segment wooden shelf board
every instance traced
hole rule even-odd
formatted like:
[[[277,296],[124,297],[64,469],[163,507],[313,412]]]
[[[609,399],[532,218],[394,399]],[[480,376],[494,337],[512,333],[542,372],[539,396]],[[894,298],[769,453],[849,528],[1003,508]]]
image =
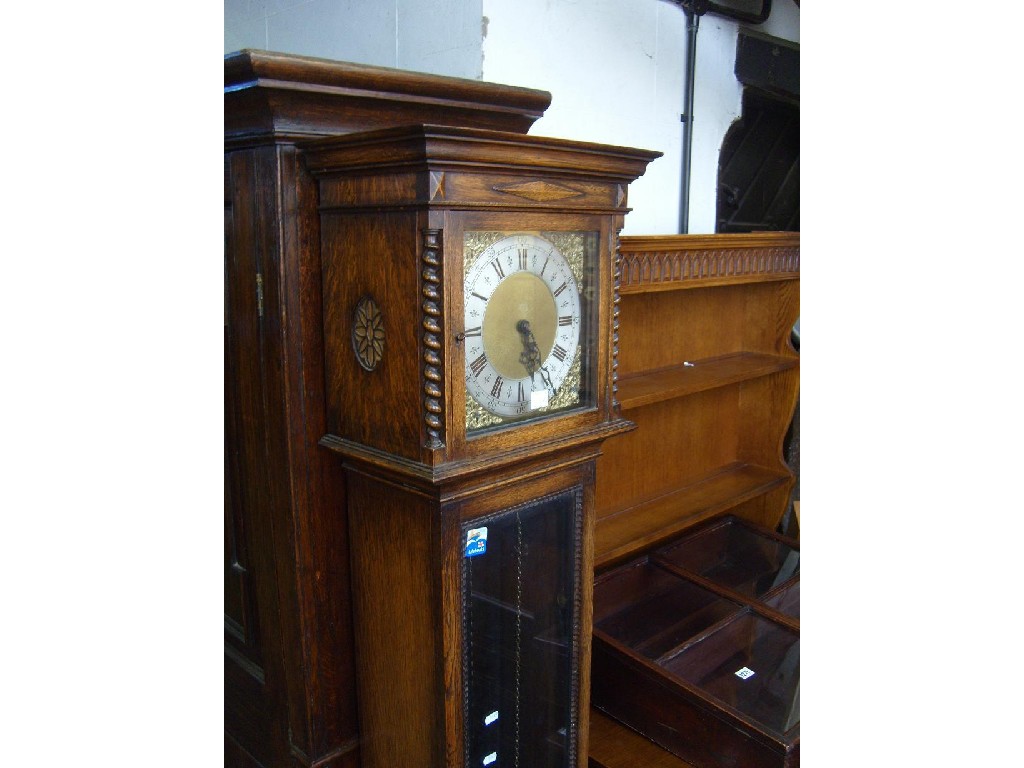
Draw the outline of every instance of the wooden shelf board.
[[[738,463],[725,466],[719,471],[695,483],[668,494],[597,520],[595,536],[595,569],[600,570],[625,561],[667,540],[696,523],[732,508],[782,485],[790,480],[789,474],[749,464]]]
[[[681,365],[649,372],[624,376],[619,383],[618,399],[624,409],[634,408],[733,384],[753,379],[796,367],[799,363],[799,358],[757,353],[742,352],[714,358],[693,361],[693,366]]]
[[[604,714],[600,710],[591,707],[590,718],[589,763],[591,768],[679,768],[692,768],[691,764],[666,751],[645,737]]]

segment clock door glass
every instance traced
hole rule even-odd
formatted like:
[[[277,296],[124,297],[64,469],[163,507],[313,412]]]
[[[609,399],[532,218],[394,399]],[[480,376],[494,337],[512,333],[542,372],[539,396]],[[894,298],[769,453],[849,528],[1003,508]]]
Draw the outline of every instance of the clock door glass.
[[[465,236],[464,289],[465,378],[467,397],[467,432],[535,417],[591,404],[592,325],[597,233],[588,232],[466,232]]]
[[[519,766],[523,768],[568,768],[575,766],[578,678],[575,628],[578,622],[578,584],[576,579],[581,502],[579,490],[572,490],[464,524],[462,531],[466,547],[463,571],[463,671],[466,695],[464,703],[467,766]]]

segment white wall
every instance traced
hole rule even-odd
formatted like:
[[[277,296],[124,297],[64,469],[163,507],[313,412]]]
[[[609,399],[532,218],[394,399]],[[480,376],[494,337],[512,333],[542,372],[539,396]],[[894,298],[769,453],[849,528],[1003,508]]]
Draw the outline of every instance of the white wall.
[[[252,47],[540,88],[552,92],[552,104],[530,133],[658,150],[664,153],[632,187],[624,234],[661,234],[678,232],[681,169],[682,113],[686,43],[685,14],[676,6],[664,0],[225,0],[225,52]],[[705,15],[698,25],[689,229],[690,233],[714,232],[719,148],[727,130],[740,114],[742,90],[733,73],[739,24],[717,16]],[[757,30],[799,42],[799,7],[791,0],[775,0],[771,17]]]
[[[327,58],[474,79],[480,79],[481,0],[225,0],[225,53],[251,48]]]
[[[629,187],[632,212],[626,218],[624,233],[669,233],[677,231],[680,167],[681,125],[679,118],[683,84],[685,18],[677,8],[658,0],[483,0],[483,12],[487,21],[483,49],[483,79],[551,90],[552,104],[530,133],[664,151],[665,155],[651,164],[645,176]]]

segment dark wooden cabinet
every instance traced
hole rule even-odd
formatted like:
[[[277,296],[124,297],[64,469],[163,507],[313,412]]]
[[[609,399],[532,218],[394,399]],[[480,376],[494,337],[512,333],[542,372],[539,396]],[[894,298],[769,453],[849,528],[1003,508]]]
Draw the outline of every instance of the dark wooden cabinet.
[[[317,446],[323,427],[321,333],[318,265],[310,238],[315,235],[315,205],[296,151],[292,145],[271,143],[263,146],[234,147],[226,157],[225,328],[226,575],[225,592],[225,704],[226,752],[231,765],[354,765],[356,701],[352,692],[352,649],[346,530],[339,508],[345,492],[336,468]]]

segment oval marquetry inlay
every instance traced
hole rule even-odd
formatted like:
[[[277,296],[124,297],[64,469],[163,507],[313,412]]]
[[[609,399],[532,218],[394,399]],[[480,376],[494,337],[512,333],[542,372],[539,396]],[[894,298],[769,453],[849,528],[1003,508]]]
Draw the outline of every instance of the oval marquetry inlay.
[[[366,296],[359,301],[354,312],[352,336],[353,346],[358,361],[363,368],[369,371],[374,370],[383,357],[385,338],[382,315],[378,306],[372,297]]]

